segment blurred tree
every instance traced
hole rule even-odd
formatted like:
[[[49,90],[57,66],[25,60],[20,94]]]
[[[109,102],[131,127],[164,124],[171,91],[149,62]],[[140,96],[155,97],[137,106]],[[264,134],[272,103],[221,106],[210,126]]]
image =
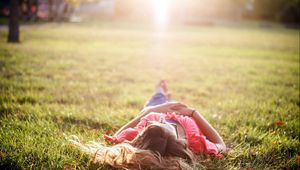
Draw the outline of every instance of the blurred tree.
[[[9,27],[8,42],[15,43],[19,42],[19,0],[11,0],[10,2],[10,6],[9,23]]]
[[[63,1],[61,0],[48,0],[48,10],[49,12],[48,17],[49,21],[52,21],[57,20],[58,7],[57,6],[59,5],[57,5],[59,1]]]
[[[36,21],[37,17],[37,0],[19,0],[19,4],[20,8],[19,15],[20,19],[23,19],[29,21],[27,20],[31,20]]]
[[[30,19],[34,21],[35,21],[39,18],[37,17],[38,7],[38,1],[36,0],[29,0],[30,10],[29,16],[30,14],[29,19]]]
[[[126,17],[130,16],[133,12],[135,8],[135,0],[115,0],[115,8],[116,16],[119,17]]]
[[[69,5],[65,3],[64,0],[48,0],[49,15],[48,17],[49,21],[60,21],[65,19],[64,16],[63,9],[66,8],[65,6]]]
[[[81,4],[88,2],[93,2],[97,0],[48,0],[49,17],[48,15],[49,22],[50,21],[59,21],[68,20],[73,13],[76,8],[80,7]]]
[[[277,14],[276,16],[276,20],[277,20],[284,23],[289,23],[300,24],[300,0],[293,0],[293,1],[286,4],[285,4]]]
[[[81,4],[87,2],[87,0],[64,0],[66,4],[67,4],[74,8],[78,8]],[[89,0],[89,2],[92,2],[92,0]]]
[[[254,9],[249,16],[252,18],[257,19],[267,20],[284,22],[285,23],[295,23],[299,24],[300,8],[300,0],[255,0],[254,3]]]

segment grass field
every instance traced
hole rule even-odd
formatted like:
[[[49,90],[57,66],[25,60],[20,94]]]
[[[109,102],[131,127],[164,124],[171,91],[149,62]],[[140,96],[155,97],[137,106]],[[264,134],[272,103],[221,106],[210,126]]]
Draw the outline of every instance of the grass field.
[[[186,103],[200,111],[220,133],[231,150],[224,159],[207,158],[202,161],[198,169],[281,169],[285,168],[296,169],[300,167],[299,63],[299,30],[290,30],[282,28],[265,29],[254,27],[211,27],[179,26],[170,28],[164,32],[155,32],[147,26],[124,23],[56,24],[27,25],[22,28],[22,44],[6,44],[6,33],[0,31],[0,168],[30,169],[95,168],[89,161],[88,156],[82,153],[65,139],[63,135],[76,135],[84,142],[95,140],[103,142],[102,134],[111,134],[136,115],[142,108],[145,101],[151,96],[155,84],[162,78],[167,80],[174,99]],[[101,169],[108,169],[106,165]]]

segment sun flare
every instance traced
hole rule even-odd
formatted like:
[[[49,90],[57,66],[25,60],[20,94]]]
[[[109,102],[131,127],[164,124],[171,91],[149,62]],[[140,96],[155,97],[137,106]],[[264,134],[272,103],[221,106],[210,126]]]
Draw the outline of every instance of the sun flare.
[[[154,13],[154,19],[155,23],[159,24],[157,25],[163,25],[167,23],[165,22],[167,22],[169,18],[168,14],[169,12],[170,4],[171,0],[153,0],[152,2]]]

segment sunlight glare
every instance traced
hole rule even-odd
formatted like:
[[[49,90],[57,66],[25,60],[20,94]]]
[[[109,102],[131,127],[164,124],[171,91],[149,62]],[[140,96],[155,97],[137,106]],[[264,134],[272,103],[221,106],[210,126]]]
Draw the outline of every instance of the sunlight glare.
[[[154,20],[156,24],[161,25],[165,25],[167,23],[169,15],[168,17],[168,14],[170,6],[170,0],[152,0],[154,12]]]

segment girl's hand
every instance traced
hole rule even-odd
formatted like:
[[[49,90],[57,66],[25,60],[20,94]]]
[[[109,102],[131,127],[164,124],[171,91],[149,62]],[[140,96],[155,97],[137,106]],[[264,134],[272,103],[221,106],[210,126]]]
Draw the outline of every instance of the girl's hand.
[[[190,107],[179,107],[176,109],[176,113],[182,115],[186,116],[193,117],[193,115],[196,111],[196,110]]]
[[[118,141],[116,137],[114,136],[104,135],[103,138],[107,141],[115,144],[119,142]]]
[[[177,111],[183,108],[184,108],[188,107],[186,105],[179,102],[169,102],[167,103],[166,103],[154,106],[149,106],[148,109],[149,107],[149,112],[156,112],[160,113],[173,112],[179,112]]]

